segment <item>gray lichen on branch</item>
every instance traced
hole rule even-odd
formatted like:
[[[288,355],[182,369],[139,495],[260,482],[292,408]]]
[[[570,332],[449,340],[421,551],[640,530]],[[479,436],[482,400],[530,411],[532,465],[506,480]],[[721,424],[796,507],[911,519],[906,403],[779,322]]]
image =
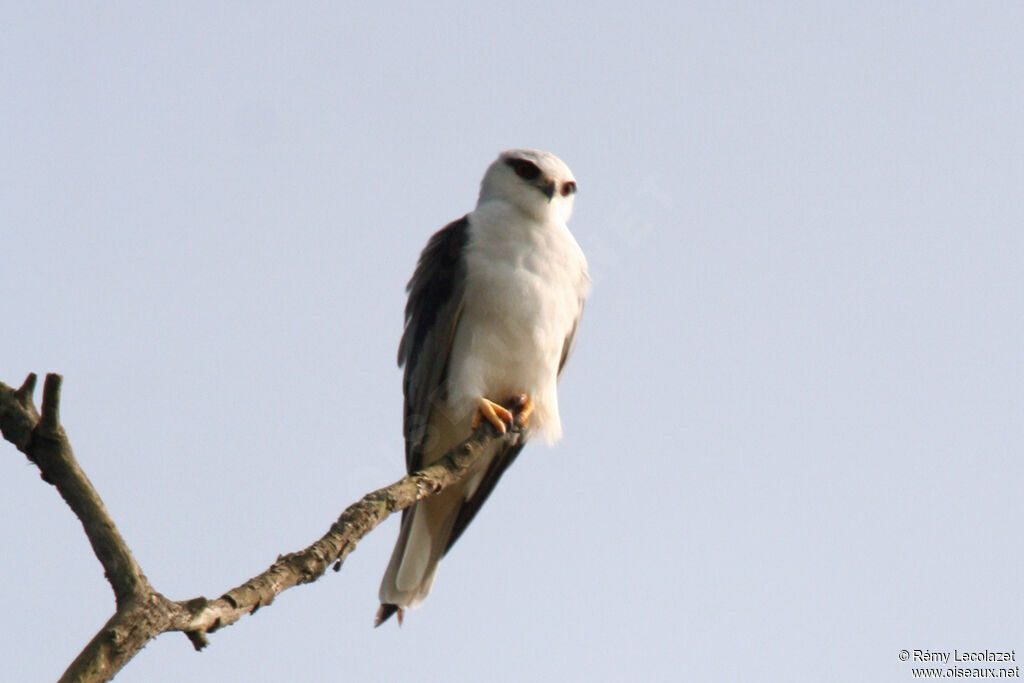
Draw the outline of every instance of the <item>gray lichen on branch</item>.
[[[114,591],[117,605],[116,611],[63,674],[61,681],[106,681],[113,677],[149,640],[167,631],[183,631],[198,651],[208,644],[207,635],[269,604],[285,589],[319,579],[333,563],[336,571],[358,542],[391,514],[439,492],[463,476],[475,459],[493,442],[502,441],[510,447],[524,437],[519,427],[499,436],[486,420],[465,440],[435,464],[370,493],[344,510],[325,535],[306,548],[279,557],[268,569],[212,600],[202,597],[179,601],[168,600],[151,586],[89,480],[76,461],[59,417],[61,375],[49,374],[45,379],[41,415],[32,401],[37,376],[30,374],[17,391],[0,382],[0,432],[37,466],[44,480],[54,485],[80,521]],[[506,406],[516,414],[519,405],[513,401]]]
[[[321,577],[332,563],[337,568],[355,548],[358,541],[394,512],[407,508],[417,501],[439,492],[462,476],[477,457],[495,439],[507,440],[510,446],[523,436],[518,428],[499,436],[486,421],[465,440],[434,465],[409,475],[390,485],[369,493],[345,510],[324,536],[305,549],[282,556],[268,569],[215,600],[192,604],[191,619],[179,629],[187,632],[198,649],[206,645],[205,634],[232,623],[242,616],[271,603],[280,592],[295,585],[312,582]]]

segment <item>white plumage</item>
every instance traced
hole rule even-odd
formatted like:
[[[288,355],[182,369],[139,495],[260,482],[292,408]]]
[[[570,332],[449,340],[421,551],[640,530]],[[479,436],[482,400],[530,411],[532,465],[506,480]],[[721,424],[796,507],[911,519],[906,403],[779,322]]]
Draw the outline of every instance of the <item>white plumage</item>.
[[[499,404],[520,393],[531,397],[534,407],[528,435],[537,434],[553,444],[561,435],[556,380],[571,348],[589,283],[586,259],[567,226],[577,186],[569,168],[554,155],[536,150],[512,150],[502,153],[485,173],[475,211],[436,234],[424,252],[411,283],[406,329],[398,357],[405,362],[407,464],[410,470],[431,464],[468,436],[482,397]],[[402,529],[380,591],[382,606],[377,622],[404,608],[417,606],[428,594],[440,559],[468,523],[519,449],[511,452],[486,452],[466,477],[437,496],[421,501],[404,516]]]
[[[470,238],[465,253],[467,272],[465,303],[452,351],[451,392],[455,403],[463,412],[473,410],[477,396],[491,397],[498,402],[521,392],[532,397],[536,406],[530,425],[552,444],[561,435],[556,386],[563,345],[576,322],[587,287],[586,262],[581,250],[563,221],[556,219],[540,222],[501,198],[486,201],[470,215]]]

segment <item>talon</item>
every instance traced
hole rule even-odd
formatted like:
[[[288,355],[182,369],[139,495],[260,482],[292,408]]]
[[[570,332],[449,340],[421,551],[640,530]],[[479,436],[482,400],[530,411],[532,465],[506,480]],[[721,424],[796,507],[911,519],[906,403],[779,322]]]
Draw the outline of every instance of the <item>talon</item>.
[[[528,427],[531,416],[535,409],[535,405],[532,399],[527,394],[519,394],[512,399],[518,407],[518,413],[516,417],[516,424],[524,428]]]
[[[478,408],[471,425],[474,429],[480,424],[481,419],[485,418],[492,424],[499,434],[505,434],[510,426],[513,424],[513,414],[508,410],[502,406],[483,397],[478,398]]]

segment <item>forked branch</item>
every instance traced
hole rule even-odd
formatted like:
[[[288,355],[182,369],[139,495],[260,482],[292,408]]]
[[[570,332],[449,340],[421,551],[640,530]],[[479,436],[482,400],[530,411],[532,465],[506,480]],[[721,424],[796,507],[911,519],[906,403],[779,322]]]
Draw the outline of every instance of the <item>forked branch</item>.
[[[208,643],[207,635],[270,603],[285,589],[317,580],[333,564],[336,571],[359,541],[391,514],[439,492],[460,478],[488,445],[498,439],[511,446],[523,437],[518,427],[500,436],[486,420],[465,440],[435,464],[370,493],[346,509],[323,536],[307,548],[279,557],[268,569],[212,600],[202,597],[179,601],[168,600],[151,586],[89,480],[76,461],[59,417],[61,375],[49,374],[45,380],[41,414],[32,401],[37,376],[31,373],[17,391],[0,382],[0,432],[39,468],[42,478],[56,488],[80,521],[115,593],[116,611],[63,674],[62,681],[108,681],[151,639],[167,631],[183,631],[198,650]],[[506,406],[515,413],[519,405],[513,402]]]

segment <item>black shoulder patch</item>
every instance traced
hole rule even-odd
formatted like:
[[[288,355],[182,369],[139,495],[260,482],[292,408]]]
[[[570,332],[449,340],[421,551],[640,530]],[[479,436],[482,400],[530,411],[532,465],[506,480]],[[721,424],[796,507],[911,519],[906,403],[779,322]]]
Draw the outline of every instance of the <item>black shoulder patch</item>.
[[[462,252],[468,239],[469,216],[464,216],[448,225],[433,235],[421,254],[413,276],[407,286],[409,296],[405,310],[405,330],[399,348],[397,363],[401,366],[417,355],[424,338],[435,322],[438,312],[451,297],[459,278],[464,277]]]

